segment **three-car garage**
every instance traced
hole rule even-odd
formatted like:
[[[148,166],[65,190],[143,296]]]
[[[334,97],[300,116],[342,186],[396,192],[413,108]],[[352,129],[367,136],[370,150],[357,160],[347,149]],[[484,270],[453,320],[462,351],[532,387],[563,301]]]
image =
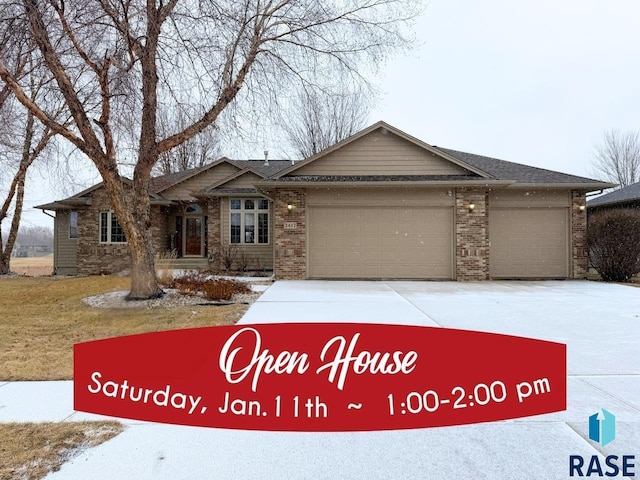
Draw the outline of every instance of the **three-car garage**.
[[[329,188],[307,190],[307,278],[366,279],[456,279],[456,248],[457,244],[455,194],[452,189],[362,188],[355,190]],[[570,200],[568,192],[513,190],[497,190],[488,194],[487,217],[489,278],[568,278],[570,269]]]

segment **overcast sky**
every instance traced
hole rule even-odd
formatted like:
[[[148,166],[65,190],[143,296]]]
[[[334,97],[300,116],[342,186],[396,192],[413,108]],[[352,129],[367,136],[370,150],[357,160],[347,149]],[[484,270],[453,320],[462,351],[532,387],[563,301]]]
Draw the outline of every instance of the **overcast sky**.
[[[605,130],[616,128],[623,131],[640,129],[640,1],[636,0],[509,0],[431,0],[416,26],[418,44],[413,51],[386,64],[378,82],[383,94],[379,104],[370,117],[370,124],[382,119],[427,143],[590,177],[594,145],[599,143]],[[31,206],[60,198],[61,193],[38,182],[28,192],[24,217],[25,224],[53,225],[49,218]]]
[[[388,64],[382,85],[386,95],[371,120],[382,119],[428,143],[585,176],[590,174],[594,145],[600,142],[604,131],[613,128],[627,130],[640,128],[640,3],[636,0],[538,0],[534,1],[512,0],[432,0],[416,27],[422,44],[415,53]]]

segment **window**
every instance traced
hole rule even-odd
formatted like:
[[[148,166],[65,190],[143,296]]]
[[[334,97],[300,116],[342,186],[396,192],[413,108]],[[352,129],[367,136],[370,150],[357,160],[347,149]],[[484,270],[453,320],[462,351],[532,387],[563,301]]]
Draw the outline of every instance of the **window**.
[[[110,212],[101,212],[100,217],[100,243],[126,243],[125,234],[114,213],[109,211]]]
[[[269,244],[269,201],[266,199],[242,199],[232,198],[230,201],[230,243],[235,244]]]
[[[193,205],[188,205],[185,209],[185,214],[188,215],[202,215],[203,211],[201,207],[200,206],[196,204],[191,204]]]
[[[78,212],[76,211],[70,211],[69,222],[69,238],[72,239],[77,239],[78,237]]]

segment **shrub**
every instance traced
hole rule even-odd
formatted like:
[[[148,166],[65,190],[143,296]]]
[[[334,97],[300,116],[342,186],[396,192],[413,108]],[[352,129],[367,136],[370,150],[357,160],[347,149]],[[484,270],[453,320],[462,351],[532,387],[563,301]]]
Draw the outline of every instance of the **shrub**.
[[[251,290],[246,283],[234,280],[220,278],[207,281],[203,286],[202,292],[205,299],[212,301],[229,300],[233,297],[234,294],[240,294],[251,293]]]
[[[231,300],[234,294],[252,293],[247,283],[230,279],[218,278],[212,278],[200,272],[189,272],[181,276],[172,279],[165,285],[169,288],[173,288],[182,294],[191,295],[195,295],[202,294],[205,299],[212,301]]]
[[[245,272],[249,269],[250,259],[245,250],[245,249],[241,248],[238,250],[237,261],[237,267],[239,272]]]
[[[220,255],[222,264],[225,270],[230,271],[237,256],[239,251],[239,248],[237,244],[226,244],[221,247]]]
[[[640,211],[628,209],[617,209],[592,214],[589,218],[587,233],[587,243],[590,261],[604,281],[626,282],[630,281],[632,277],[640,272]]]

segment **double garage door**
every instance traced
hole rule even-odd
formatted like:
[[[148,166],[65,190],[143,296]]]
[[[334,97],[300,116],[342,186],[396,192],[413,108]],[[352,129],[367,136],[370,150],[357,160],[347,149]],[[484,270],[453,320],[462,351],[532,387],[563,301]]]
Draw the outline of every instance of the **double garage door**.
[[[347,194],[333,195],[331,205],[326,204],[327,195],[312,197],[308,212],[308,277],[313,278],[348,278],[411,279],[417,278],[450,279],[454,278],[454,219],[453,206],[444,204],[452,201],[444,194],[435,191],[429,199],[437,205],[410,204],[419,200],[420,196],[413,197],[410,192],[382,195],[361,194],[351,197]],[[397,197],[407,199],[408,205],[398,205]],[[320,204],[313,204],[313,199],[317,199]]]
[[[370,202],[350,202],[348,195],[342,199],[344,203],[311,202],[308,206],[308,278],[378,279],[455,279],[455,221],[453,205],[447,205],[448,198],[442,195],[436,199],[436,205],[394,205],[392,196],[385,202],[383,198],[376,197]],[[533,207],[521,205],[503,206],[489,210],[490,278],[567,278],[569,270],[569,208],[562,206]]]

